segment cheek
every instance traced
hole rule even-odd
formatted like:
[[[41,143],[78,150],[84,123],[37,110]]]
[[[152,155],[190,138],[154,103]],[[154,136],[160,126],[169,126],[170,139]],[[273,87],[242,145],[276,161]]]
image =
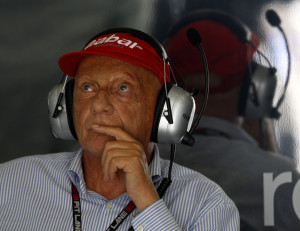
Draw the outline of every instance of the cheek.
[[[83,103],[81,103],[77,101],[76,106],[74,103],[73,108],[73,118],[75,130],[78,136],[79,135],[80,135],[84,129],[84,123],[85,119],[87,116],[88,109],[88,105]]]
[[[127,117],[131,120],[131,127],[133,127],[132,125],[134,125],[135,132],[137,132],[138,136],[143,139],[147,138],[151,138],[150,137],[152,130],[154,115],[154,106],[145,105],[141,104],[136,107],[132,114],[128,115],[130,117]]]
[[[147,122],[147,117],[145,113],[145,110],[142,105],[136,105],[130,104],[130,107],[129,105],[125,105],[121,107],[118,108],[118,115],[120,119],[121,120],[125,130],[130,134],[137,139],[139,139],[145,131]]]
[[[152,126],[154,118],[155,105],[148,105],[148,106],[144,108],[143,112],[143,116],[145,120],[145,121],[149,126],[150,127],[152,128]]]

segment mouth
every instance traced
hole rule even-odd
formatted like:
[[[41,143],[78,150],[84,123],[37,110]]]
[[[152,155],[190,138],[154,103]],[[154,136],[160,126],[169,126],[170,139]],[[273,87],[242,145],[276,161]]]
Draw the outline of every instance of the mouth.
[[[86,130],[97,137],[105,138],[107,139],[108,137],[108,140],[116,140],[115,137],[102,133],[98,130],[97,131],[97,126],[106,126],[117,127],[119,126],[114,126],[103,124],[97,124],[93,123],[95,124],[91,124],[91,126]]]
[[[92,128],[90,128],[89,130],[88,128],[89,135],[90,133],[90,138],[91,138],[96,141],[96,140],[101,141],[99,140],[107,142],[108,141],[116,141],[116,138],[112,136],[105,134],[99,132]]]

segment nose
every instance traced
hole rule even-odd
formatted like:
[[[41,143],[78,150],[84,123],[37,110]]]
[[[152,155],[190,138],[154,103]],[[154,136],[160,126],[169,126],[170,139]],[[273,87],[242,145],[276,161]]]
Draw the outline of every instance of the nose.
[[[113,113],[113,106],[110,101],[107,92],[104,90],[99,90],[96,95],[93,97],[91,105],[91,111],[95,114],[103,113],[108,115]]]

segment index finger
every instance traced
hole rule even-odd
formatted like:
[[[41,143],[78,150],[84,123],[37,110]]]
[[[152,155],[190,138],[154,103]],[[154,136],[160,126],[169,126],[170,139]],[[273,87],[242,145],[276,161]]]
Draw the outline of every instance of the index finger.
[[[118,127],[109,126],[97,125],[93,125],[92,128],[94,131],[111,136],[115,137],[117,139],[115,140],[120,140],[132,142],[136,142],[136,139],[135,139],[124,130],[122,128]]]

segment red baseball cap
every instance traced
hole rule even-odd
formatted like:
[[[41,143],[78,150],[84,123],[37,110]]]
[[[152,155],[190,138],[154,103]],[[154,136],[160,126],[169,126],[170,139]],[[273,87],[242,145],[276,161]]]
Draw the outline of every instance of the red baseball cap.
[[[229,91],[230,90],[242,82],[246,74],[250,62],[252,61],[255,50],[252,46],[242,41],[226,26],[220,23],[210,20],[203,19],[205,20],[193,21],[177,30],[169,39],[166,45],[166,50],[171,61],[183,77],[193,73],[205,72],[200,52],[190,43],[186,35],[187,30],[192,27],[196,29],[200,33],[202,40],[202,45],[207,59],[209,72],[217,74],[220,78],[221,82],[219,86],[214,88],[211,85],[210,90],[211,94]],[[259,40],[255,34],[251,33],[250,41],[257,47],[259,44]]]
[[[60,57],[59,61],[59,65],[62,71],[66,74],[72,77],[75,77],[78,65],[84,56],[91,55],[100,55],[107,56],[124,61],[151,71],[158,77],[162,85],[164,84],[164,75],[166,79],[166,83],[170,81],[170,73],[168,65],[164,61],[156,51],[150,44],[143,40],[129,33],[125,32],[115,32],[117,33],[112,33],[101,35],[97,37],[91,41],[84,47],[82,51],[68,53]]]

